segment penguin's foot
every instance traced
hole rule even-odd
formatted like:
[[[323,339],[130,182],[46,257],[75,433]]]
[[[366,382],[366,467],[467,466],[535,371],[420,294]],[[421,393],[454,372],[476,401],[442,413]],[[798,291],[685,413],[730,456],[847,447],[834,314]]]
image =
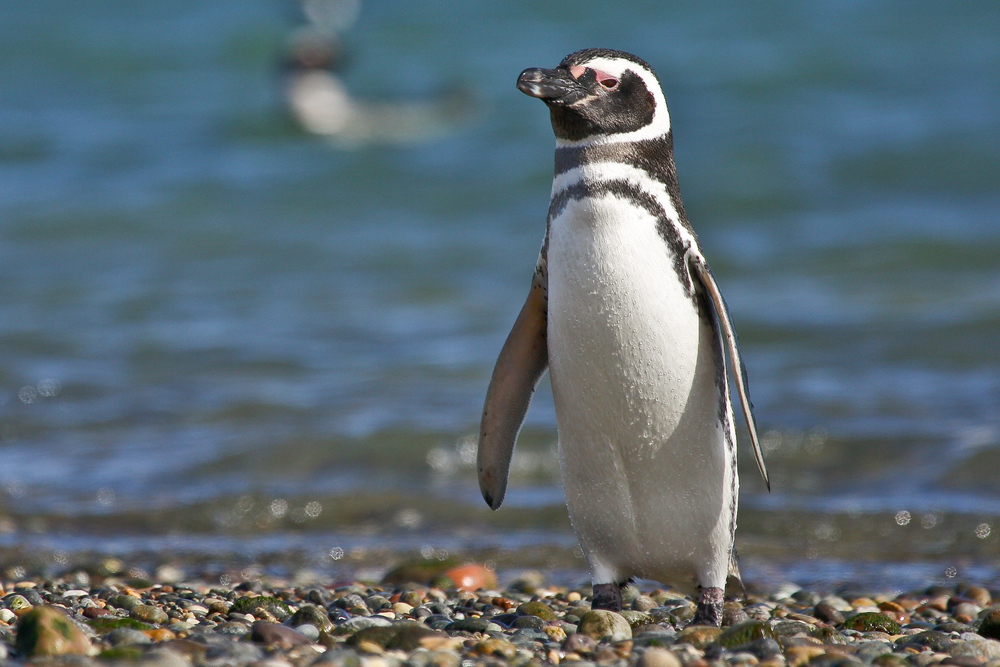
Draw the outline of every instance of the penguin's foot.
[[[592,605],[592,609],[601,609],[619,612],[622,610],[622,602],[621,585],[616,583],[608,583],[604,584],[594,584],[593,589],[594,593]]]
[[[723,589],[718,587],[702,587],[699,599],[694,617],[691,623],[693,625],[709,625],[717,627],[721,626],[723,606]]]

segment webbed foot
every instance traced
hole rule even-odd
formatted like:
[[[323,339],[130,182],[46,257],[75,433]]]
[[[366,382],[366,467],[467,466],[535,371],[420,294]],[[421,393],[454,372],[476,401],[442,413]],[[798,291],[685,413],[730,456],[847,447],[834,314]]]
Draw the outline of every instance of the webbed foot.
[[[721,626],[723,606],[723,589],[718,587],[702,587],[695,614],[691,624],[694,625],[709,625],[717,627]]]
[[[622,602],[621,585],[616,583],[608,583],[604,584],[594,584],[593,589],[594,593],[592,605],[592,609],[601,609],[619,612],[622,610]]]

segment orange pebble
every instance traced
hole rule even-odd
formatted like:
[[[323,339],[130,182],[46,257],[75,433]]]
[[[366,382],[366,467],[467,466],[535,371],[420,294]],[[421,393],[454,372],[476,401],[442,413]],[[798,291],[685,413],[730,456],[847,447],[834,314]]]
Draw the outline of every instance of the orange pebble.
[[[497,580],[495,572],[481,564],[473,563],[451,569],[445,572],[445,576],[452,580],[460,590],[473,591],[480,589],[488,589],[497,587]]]

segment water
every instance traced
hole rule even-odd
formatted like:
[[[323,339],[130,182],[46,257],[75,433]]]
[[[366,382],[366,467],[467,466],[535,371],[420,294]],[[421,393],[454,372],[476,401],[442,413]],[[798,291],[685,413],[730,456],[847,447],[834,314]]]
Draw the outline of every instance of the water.
[[[442,134],[402,144],[339,145],[300,130],[286,112],[279,66],[288,38],[304,19],[291,1],[139,3],[8,3],[0,7],[0,521],[4,543],[75,549],[171,544],[213,550],[221,543],[268,540],[265,550],[291,549],[310,538],[321,552],[331,545],[493,544],[509,551],[548,535],[554,548],[572,551],[552,450],[556,425],[546,382],[530,410],[505,508],[492,516],[478,497],[470,445],[493,362],[527,289],[541,236],[551,173],[552,141],[544,108],[512,86],[521,68],[554,65],[569,51],[601,44],[636,52],[657,67],[671,105],[684,201],[737,321],[775,492],[767,496],[746,457],[740,550],[761,577],[782,562],[805,578],[828,579],[866,571],[852,561],[920,561],[929,573],[993,562],[1000,551],[1000,488],[1000,223],[1000,7],[891,2],[617,7],[612,18],[600,3],[558,3],[528,8],[441,2],[406,6],[365,4],[345,34],[347,87],[357,99],[417,104],[460,92],[469,110]]]

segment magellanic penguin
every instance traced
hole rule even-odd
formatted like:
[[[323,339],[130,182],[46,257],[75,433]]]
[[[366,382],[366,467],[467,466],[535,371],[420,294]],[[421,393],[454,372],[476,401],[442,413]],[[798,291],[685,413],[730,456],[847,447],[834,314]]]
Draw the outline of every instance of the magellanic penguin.
[[[595,608],[621,610],[621,587],[634,577],[658,580],[694,594],[701,587],[694,622],[720,625],[724,587],[729,573],[738,576],[733,549],[738,493],[735,426],[726,365],[727,352],[760,472],[769,488],[735,334],[726,305],[682,206],[673,155],[673,140],[666,101],[651,66],[631,54],[607,49],[586,49],[567,56],[555,69],[528,68],[518,76],[517,89],[547,104],[556,140],[555,169],[545,235],[529,294],[502,349],[487,392],[478,446],[478,478],[485,501],[495,510],[503,501],[514,444],[535,387],[544,370],[549,369],[557,420],[561,473],[570,518],[592,573]]]

